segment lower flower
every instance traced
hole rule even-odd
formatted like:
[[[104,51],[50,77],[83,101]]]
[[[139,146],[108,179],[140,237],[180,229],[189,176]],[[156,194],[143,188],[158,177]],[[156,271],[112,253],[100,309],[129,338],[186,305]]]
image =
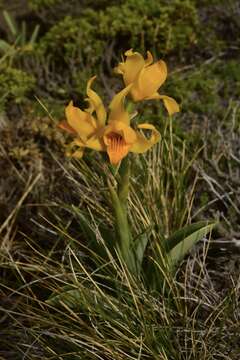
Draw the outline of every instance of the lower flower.
[[[94,77],[89,82],[87,88],[88,100],[90,104],[90,108],[84,111],[74,106],[71,101],[66,108],[66,121],[60,123],[59,127],[72,134],[75,138],[69,147],[69,153],[76,145],[78,149],[71,153],[73,157],[81,158],[85,148],[90,148],[99,151],[106,151],[109,157],[111,164],[116,165],[130,152],[139,153],[143,153],[160,140],[160,134],[152,124],[142,124],[137,127],[140,129],[146,129],[151,131],[151,138],[146,138],[143,133],[135,130],[130,126],[130,114],[124,110],[123,103],[125,97],[130,90],[131,85],[125,88],[114,97],[109,107],[110,111],[108,122],[106,125],[106,113],[100,98],[90,87]],[[95,111],[95,116],[92,115]]]

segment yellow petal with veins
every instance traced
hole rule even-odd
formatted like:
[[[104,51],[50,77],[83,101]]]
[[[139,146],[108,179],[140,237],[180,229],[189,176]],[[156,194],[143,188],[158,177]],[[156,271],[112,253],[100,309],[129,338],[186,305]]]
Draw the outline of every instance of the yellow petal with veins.
[[[133,145],[131,146],[130,151],[136,153],[144,153],[159,141],[161,136],[160,135],[160,134],[153,125],[145,123],[138,126],[138,128],[142,129],[151,130],[152,132],[149,140],[144,135],[139,132],[136,132],[137,138]]]
[[[96,78],[96,76],[95,76],[91,78],[90,79],[87,84],[87,91],[88,99],[87,99],[90,104],[90,108],[87,110],[91,112],[96,111],[97,119],[97,123],[98,127],[104,126],[106,121],[106,112],[102,101],[98,94],[94,91],[91,88],[93,82]]]
[[[116,121],[109,124],[104,131],[104,135],[103,139],[106,146],[107,152],[111,163],[115,165],[119,163],[128,153],[132,145],[137,139],[136,133],[130,126],[118,121]]]
[[[118,133],[110,132],[110,133],[106,135],[107,151],[111,164],[116,165],[127,155],[131,146],[130,144],[127,144],[123,137],[119,134]]]
[[[104,141],[107,146],[108,144],[108,135],[114,133],[121,136],[126,144],[133,144],[136,140],[136,132],[129,126],[119,121],[116,121],[111,123],[105,128],[104,135]]]

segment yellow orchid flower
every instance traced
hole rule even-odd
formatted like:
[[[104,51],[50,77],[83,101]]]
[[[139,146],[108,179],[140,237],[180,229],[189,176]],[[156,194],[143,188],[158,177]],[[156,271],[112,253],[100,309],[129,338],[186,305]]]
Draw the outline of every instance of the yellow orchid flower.
[[[65,113],[67,121],[64,121],[59,124],[59,127],[75,136],[76,134],[76,137],[70,145],[70,149],[74,147],[75,145],[80,146],[78,150],[71,155],[74,157],[81,158],[83,154],[84,148],[87,147],[100,151],[102,150],[104,145],[101,135],[104,126],[106,121],[106,112],[103,104],[101,99],[96,92],[91,89],[92,82],[95,80],[96,76],[94,76],[88,81],[87,88],[87,92],[88,98],[86,99],[89,104],[89,108],[83,111],[80,109],[74,106],[71,100],[69,104],[65,109]],[[96,112],[96,116],[94,118],[93,114],[94,110]]]
[[[160,140],[160,134],[153,125],[147,124],[142,124],[137,127],[140,129],[146,129],[152,132],[149,140],[141,133],[133,129],[130,125],[130,114],[124,108],[124,99],[134,85],[130,84],[114,96],[109,106],[110,112],[108,119],[108,123],[106,125],[106,112],[101,99],[91,88],[92,83],[96,77],[92,77],[87,84],[87,91],[89,108],[83,111],[75,106],[70,102],[65,111],[67,121],[60,123],[59,127],[76,136],[71,146],[77,145],[79,148],[72,156],[81,158],[85,147],[100,151],[106,151],[109,157],[111,164],[116,165],[130,152],[139,153],[143,153]],[[93,114],[95,111],[95,117]]]
[[[176,101],[172,98],[168,96],[164,95],[160,95],[157,91],[165,81],[167,77],[167,67],[165,62],[161,60],[153,64],[153,59],[152,55],[148,50],[147,55],[146,61],[141,54],[137,52],[133,52],[132,49],[125,52],[126,59],[125,62],[121,62],[115,69],[116,72],[123,75],[123,79],[126,86],[133,83],[130,93],[134,101],[137,101],[153,99],[159,99],[163,100],[165,106],[170,116],[171,115],[179,111],[179,106]]]

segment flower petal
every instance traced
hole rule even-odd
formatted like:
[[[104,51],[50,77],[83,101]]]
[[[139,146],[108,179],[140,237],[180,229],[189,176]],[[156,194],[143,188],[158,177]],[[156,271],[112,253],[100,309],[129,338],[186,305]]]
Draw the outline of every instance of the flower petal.
[[[106,149],[105,145],[102,138],[99,137],[95,135],[94,136],[87,140],[86,144],[85,146],[94,150],[99,151],[105,151]]]
[[[77,149],[75,152],[74,151],[71,155],[71,157],[78,159],[81,159],[82,158],[84,153],[84,149],[82,148]]]
[[[103,137],[106,148],[111,164],[115,165],[119,163],[128,153],[132,145],[136,140],[136,135],[134,130],[129,126],[123,123],[115,121],[117,122],[113,122],[107,126],[104,132],[104,137]]]
[[[135,81],[141,69],[144,67],[145,63],[144,59],[141,54],[137,52],[133,52],[132,49],[129,50],[125,52],[126,57],[127,57],[125,62],[120,63],[116,69],[116,72],[121,73],[123,76],[124,82],[126,86]]]
[[[147,139],[144,135],[139,132],[136,132],[137,138],[135,142],[130,149],[131,152],[138,153],[144,153],[160,140],[161,135],[160,134],[153,125],[145,123],[140,125],[139,124],[138,128],[143,129],[151,130],[152,131],[150,139]]]
[[[72,100],[66,108],[65,107],[65,112],[68,124],[69,124],[72,129],[76,131],[79,137],[84,140],[86,139],[94,133],[96,129],[96,123],[93,117],[88,113],[74,106]]]
[[[176,113],[180,111],[180,108],[178,104],[174,99],[170,97],[165,95],[161,95],[157,93],[156,93],[151,97],[148,99],[159,99],[163,100],[164,105],[166,108],[169,114],[170,115],[174,115],[172,114]]]
[[[153,57],[150,51],[147,51],[147,59],[145,61],[145,66],[147,66],[151,64],[152,64],[153,60]]]
[[[167,67],[165,62],[161,60],[151,65],[143,68],[139,74],[137,86],[141,95],[141,98],[144,99],[151,96],[153,94],[154,94],[165,81],[167,76]]]
[[[126,144],[122,138],[116,136],[116,134],[109,139],[109,144],[107,147],[107,153],[109,157],[110,162],[112,165],[116,165],[128,154],[130,146],[129,144]]]
[[[127,94],[128,94],[132,87],[132,84],[130,84],[121,91],[114,96],[109,106],[110,112],[109,119],[109,123],[113,121],[120,120],[121,118],[121,122],[123,122],[129,124],[130,120],[129,121],[129,117],[126,111],[124,111],[124,100]]]
[[[90,104],[90,112],[95,111],[96,111],[97,119],[97,125],[100,127],[105,125],[106,119],[106,112],[103,103],[101,99],[97,93],[91,89],[91,86],[93,82],[96,78],[96,76],[95,76],[91,78],[90,79],[87,84],[87,90],[88,100]]]
[[[78,138],[73,141],[74,144],[80,147],[85,147],[90,148],[97,151],[104,151],[106,148],[104,144],[102,136],[101,137],[99,133],[95,133],[94,135],[85,141],[82,141],[82,140]]]
[[[136,140],[137,136],[135,131],[129,126],[124,123],[119,121],[114,121],[116,122],[112,122],[105,128],[104,135],[104,141],[107,146],[108,144],[108,135],[114,133],[119,135],[123,138],[125,143],[128,144],[133,144]]]
[[[68,145],[66,151],[66,156],[68,157],[72,157],[80,159],[83,155],[84,151],[84,147],[82,147],[82,143],[80,139],[75,139],[74,141],[69,144]],[[74,151],[73,148],[77,146],[76,145],[80,147],[78,149]],[[77,140],[79,141],[76,141]]]
[[[63,121],[59,123],[58,126],[60,128],[68,132],[69,133],[75,135],[73,134],[77,134],[77,132],[65,121]]]
[[[137,137],[136,132],[129,126],[127,126],[122,128],[122,135],[124,139],[127,144],[132,144],[136,141]]]

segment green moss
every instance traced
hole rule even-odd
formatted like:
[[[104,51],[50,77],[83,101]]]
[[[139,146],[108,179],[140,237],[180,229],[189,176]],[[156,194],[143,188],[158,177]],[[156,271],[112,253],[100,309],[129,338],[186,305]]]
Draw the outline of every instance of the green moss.
[[[84,64],[84,59],[91,60],[90,65],[95,62],[99,61],[103,55],[104,46],[110,41],[118,42],[124,40],[124,47],[123,51],[130,47],[140,48],[143,50],[150,48],[159,52],[164,53],[174,50],[182,50],[189,47],[195,40],[196,36],[196,30],[198,23],[198,18],[195,6],[186,0],[182,1],[176,0],[171,2],[159,1],[155,0],[150,3],[146,0],[128,0],[119,5],[108,6],[104,9],[83,8],[79,17],[69,15],[53,26],[41,40],[39,45],[41,50],[46,54],[49,50],[52,57],[60,54],[66,61],[80,53],[80,58]],[[80,11],[78,7],[76,14]]]
[[[34,88],[35,82],[35,78],[31,75],[21,70],[14,68],[1,66],[0,71],[0,81],[1,85],[0,92],[0,107],[4,108],[4,104],[9,100],[12,100],[18,104],[22,103],[26,98],[26,95]]]
[[[62,21],[52,27],[47,33],[40,41],[38,49],[38,52],[45,56],[50,55],[51,58],[55,57],[55,61],[59,60],[63,60],[66,62],[75,57],[77,62],[83,62],[90,59],[90,66],[94,61],[100,50],[102,43],[98,41],[90,44],[90,41],[93,37],[95,35],[96,27],[83,18],[79,18],[75,19],[70,16],[66,16]]]
[[[224,110],[229,101],[229,98],[237,98],[240,90],[240,74],[239,65],[237,60],[218,60],[211,64],[205,64],[187,72],[176,74],[168,80],[165,88],[165,92],[170,94],[181,102],[181,105],[183,112],[192,112],[200,115],[211,115],[211,117],[216,117],[222,114],[223,108]]]
[[[240,72],[239,61],[237,60],[232,60],[234,59],[227,61],[223,62],[222,66],[217,68],[215,72],[216,72],[216,75],[220,77],[222,81],[221,85],[221,89],[222,95],[226,100],[230,97],[237,99],[239,99],[240,87]]]
[[[126,0],[123,4],[116,6],[116,5],[107,7],[105,10],[101,10],[98,14],[93,10],[88,10],[86,13],[92,23],[97,17],[99,33],[103,38],[115,38],[121,40],[123,37],[125,41],[125,49],[130,47],[141,48],[141,50],[148,48],[164,53],[185,48],[195,39],[196,34],[195,30],[198,23],[197,13],[194,5],[187,1],[183,1],[175,0],[170,3],[165,1],[159,1],[155,0],[150,2],[146,0]]]
[[[36,11],[46,7],[50,7],[58,4],[62,2],[62,0],[28,0],[29,7]]]
[[[103,8],[110,5],[110,4],[115,2],[115,0],[81,0],[81,2],[78,0],[64,1],[66,0],[28,0],[28,4],[30,8],[36,11],[48,10],[50,7],[56,9],[60,14],[64,10],[65,10],[65,14],[75,14],[76,9],[80,9],[87,6],[95,8]]]

